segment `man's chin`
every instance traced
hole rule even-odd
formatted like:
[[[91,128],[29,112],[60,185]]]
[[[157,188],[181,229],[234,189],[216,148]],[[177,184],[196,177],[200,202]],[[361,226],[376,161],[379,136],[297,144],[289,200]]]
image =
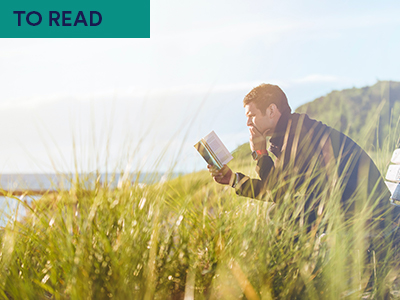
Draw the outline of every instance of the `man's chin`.
[[[269,129],[268,129],[261,134],[265,137],[271,137],[272,135],[272,131]]]

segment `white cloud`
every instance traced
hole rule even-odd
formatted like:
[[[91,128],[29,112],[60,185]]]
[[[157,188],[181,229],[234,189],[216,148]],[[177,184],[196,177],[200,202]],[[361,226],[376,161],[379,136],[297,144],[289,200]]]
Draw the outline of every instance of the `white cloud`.
[[[276,79],[263,80],[225,84],[212,85],[202,84],[191,84],[174,86],[163,88],[152,88],[134,87],[115,89],[105,89],[101,91],[97,90],[96,91],[72,95],[55,94],[30,97],[26,97],[3,99],[0,103],[0,110],[19,109],[29,109],[55,103],[69,101],[79,102],[103,99],[107,99],[111,101],[114,99],[131,99],[158,98],[164,98],[181,95],[204,95],[210,93],[214,94],[219,93],[249,91],[254,87],[265,82],[276,84],[283,87],[287,87],[289,83]]]
[[[311,74],[301,78],[297,79],[294,80],[295,83],[320,83],[333,82],[337,82],[341,80],[338,77],[330,75],[315,74]]]
[[[225,17],[218,20],[207,20],[210,22],[198,23],[197,25],[187,24],[184,26],[177,26],[172,29],[164,24],[155,24],[152,30],[152,39],[158,43],[177,41],[184,47],[198,47],[199,44],[237,43],[243,46],[243,42],[252,38],[260,38],[271,45],[283,38],[287,33],[291,36],[297,36],[299,32],[317,39],[324,36],[339,37],[331,32],[341,32],[356,29],[376,28],[382,25],[399,25],[398,10],[394,9],[390,10],[386,9],[363,12],[356,15],[351,13],[336,12],[330,15],[322,15],[315,14],[312,16],[302,14],[298,14],[295,18],[288,16],[283,17],[265,14],[262,18],[255,16],[253,19],[248,17],[235,19],[235,15],[229,15],[228,21]],[[184,23],[185,19],[178,19],[178,22]],[[183,40],[187,41],[183,45],[179,42]],[[316,32],[322,33],[316,36]]]
[[[10,110],[17,109],[23,109],[28,110],[37,107],[39,107],[53,103],[64,101],[66,97],[65,96],[57,95],[45,95],[43,96],[38,96],[26,98],[14,98],[6,100],[2,100],[0,103],[0,111]]]

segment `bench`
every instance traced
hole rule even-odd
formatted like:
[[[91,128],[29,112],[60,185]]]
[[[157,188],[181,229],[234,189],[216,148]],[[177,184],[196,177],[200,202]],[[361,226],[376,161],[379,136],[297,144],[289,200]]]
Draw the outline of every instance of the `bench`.
[[[391,196],[390,200],[393,205],[400,206],[400,149],[396,149],[393,153],[387,173],[385,182],[389,190],[390,190]]]

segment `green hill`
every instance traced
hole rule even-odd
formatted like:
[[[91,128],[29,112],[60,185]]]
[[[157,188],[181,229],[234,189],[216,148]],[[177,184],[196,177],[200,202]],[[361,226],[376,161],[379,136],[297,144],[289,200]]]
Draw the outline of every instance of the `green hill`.
[[[393,129],[395,128],[400,116],[400,82],[388,81],[379,81],[374,85],[361,88],[353,88],[340,91],[333,91],[325,96],[316,99],[297,108],[296,112],[308,114],[312,118],[321,121],[326,124],[347,134],[358,143],[368,150],[374,148],[378,145],[380,147]]]
[[[340,91],[333,91],[326,95],[309,102],[297,108],[294,112],[301,113],[305,113],[311,118],[322,122],[346,134],[368,151],[375,151],[377,147],[381,147],[389,136],[397,141],[399,134],[397,125],[400,119],[400,82],[388,81],[378,81],[375,85],[358,88],[345,89]],[[234,157],[246,158],[250,155],[249,145],[246,143],[237,148],[234,152]]]

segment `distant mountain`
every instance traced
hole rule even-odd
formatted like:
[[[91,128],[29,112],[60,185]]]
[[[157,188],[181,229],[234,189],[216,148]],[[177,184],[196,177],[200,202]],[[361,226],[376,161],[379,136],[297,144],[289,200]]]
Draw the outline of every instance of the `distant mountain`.
[[[374,149],[377,145],[381,146],[389,135],[394,135],[400,132],[393,133],[400,117],[400,82],[388,81],[379,81],[374,85],[361,88],[353,88],[340,91],[333,91],[327,95],[316,99],[297,108],[295,112],[306,113],[312,118],[321,121],[326,124],[345,133],[366,149]]]

